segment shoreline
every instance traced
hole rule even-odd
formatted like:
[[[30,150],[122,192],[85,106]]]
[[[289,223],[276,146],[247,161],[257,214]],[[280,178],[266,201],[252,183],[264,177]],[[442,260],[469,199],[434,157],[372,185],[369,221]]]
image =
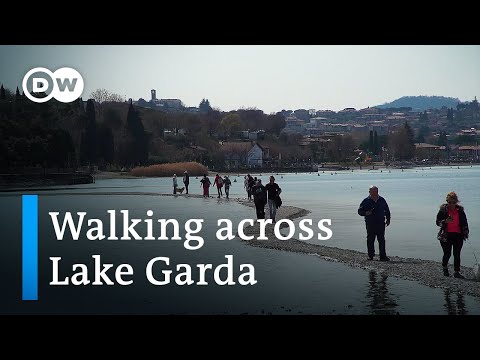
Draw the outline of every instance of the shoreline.
[[[442,266],[440,262],[413,258],[405,258],[397,256],[390,256],[390,262],[381,262],[376,259],[367,261],[367,253],[319,244],[312,244],[293,238],[289,240],[279,240],[275,237],[272,225],[267,225],[265,234],[268,240],[240,240],[250,246],[299,253],[315,256],[327,261],[339,262],[353,268],[358,268],[367,271],[373,270],[394,277],[417,282],[431,288],[438,288],[455,290],[480,299],[480,282],[476,281],[471,267],[461,266],[461,271],[466,278],[465,280],[457,279],[452,276],[446,278],[442,272]],[[286,218],[293,220],[304,216],[311,211],[291,206],[282,206],[278,211],[279,218]],[[247,226],[244,231],[246,235],[259,236],[259,224],[252,226]],[[253,206],[249,203],[239,202],[244,205]],[[279,211],[284,207],[283,214]],[[450,264],[450,269],[454,265]]]
[[[410,170],[420,168],[453,167],[467,168],[468,167],[480,167],[480,163],[461,163],[439,164],[421,164],[423,165],[414,164],[410,166],[396,166],[381,164],[362,165],[361,169],[358,165],[346,165],[337,163],[337,164],[332,163],[320,168],[317,170],[306,171],[305,168],[295,170],[293,169],[286,171],[286,169],[270,171],[272,169],[244,169],[237,171],[224,170],[222,171],[216,171],[208,170],[208,176],[214,177],[217,173],[221,175],[236,176],[243,177],[248,174],[258,176],[265,176],[273,175],[278,176],[290,174],[303,174],[314,173],[324,171],[334,171],[345,172],[354,170],[357,171],[380,170]],[[103,172],[94,175],[96,179],[116,179],[127,178],[131,179],[152,178],[171,178],[170,176],[152,177],[139,177],[128,174],[123,175],[113,172]]]
[[[394,166],[387,166],[383,164],[374,164],[360,167],[356,165],[329,164],[326,166],[317,170],[305,171],[305,169],[286,171],[275,171],[271,172],[266,169],[260,170],[254,169],[238,171],[218,171],[222,176],[227,175],[231,177],[237,176],[242,178],[247,174],[254,176],[271,176],[269,175],[279,176],[297,174],[307,174],[327,172],[342,172],[388,170],[396,170],[400,171],[407,170],[412,170],[420,168],[424,170],[438,167],[463,168],[470,168],[480,166],[480,164],[464,163],[452,163],[448,165],[444,164],[432,164],[405,166],[404,167]],[[51,180],[39,179],[41,180],[35,180],[12,182],[10,184],[0,183],[0,192],[7,192],[27,190],[42,190],[39,186],[46,190],[50,188],[55,189],[56,186],[72,186],[82,184],[68,184]],[[145,176],[134,176],[126,172],[101,171],[92,174],[94,183],[98,180],[123,179],[171,178],[172,177],[157,176],[153,177]],[[207,176],[212,177],[216,176],[217,171],[209,171]]]

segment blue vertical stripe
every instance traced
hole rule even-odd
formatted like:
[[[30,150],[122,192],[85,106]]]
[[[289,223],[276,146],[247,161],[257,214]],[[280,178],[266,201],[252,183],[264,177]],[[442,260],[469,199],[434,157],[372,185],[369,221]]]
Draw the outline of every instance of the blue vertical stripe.
[[[22,195],[22,300],[38,300],[38,195]]]

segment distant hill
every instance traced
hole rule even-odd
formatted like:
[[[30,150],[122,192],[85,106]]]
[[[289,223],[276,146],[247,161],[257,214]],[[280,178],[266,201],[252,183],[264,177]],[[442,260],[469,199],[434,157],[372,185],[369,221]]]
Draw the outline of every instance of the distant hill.
[[[410,107],[414,110],[424,111],[430,109],[438,109],[444,106],[451,108],[451,107],[455,108],[458,103],[461,102],[458,98],[447,97],[441,96],[405,96],[391,102],[376,106],[378,108],[384,109],[387,108],[393,108]]]

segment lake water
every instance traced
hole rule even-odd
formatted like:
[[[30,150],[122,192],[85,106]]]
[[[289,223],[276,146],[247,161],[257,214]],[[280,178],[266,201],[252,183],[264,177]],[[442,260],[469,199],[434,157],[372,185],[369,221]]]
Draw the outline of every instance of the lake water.
[[[228,217],[236,224],[243,218],[254,218],[254,210],[233,202],[179,197],[162,197],[147,195],[124,195],[128,193],[171,192],[171,179],[117,179],[98,181],[94,184],[72,186],[69,190],[34,191],[39,194],[39,302],[21,302],[21,193],[0,193],[0,212],[3,232],[0,256],[5,291],[0,301],[0,313],[183,313],[316,314],[480,314],[480,303],[478,299],[441,289],[431,289],[415,282],[388,277],[377,273],[351,268],[340,263],[329,262],[314,256],[251,247],[237,240],[219,241],[215,236],[217,219]],[[465,208],[470,224],[472,245],[479,253],[480,183],[480,167],[454,168],[450,167],[384,171],[327,172],[323,173],[277,175],[277,181],[283,190],[282,197],[284,204],[302,207],[312,212],[306,217],[316,219],[331,218],[334,236],[324,244],[366,252],[364,221],[356,212],[359,204],[368,193],[368,185],[375,184],[389,203],[392,213],[392,224],[387,230],[387,250],[390,255],[440,260],[442,252],[436,239],[435,216],[448,191],[456,190]],[[174,218],[179,221],[183,237],[183,224],[190,218],[205,218],[201,234],[205,241],[204,247],[196,251],[186,250],[181,240],[151,241],[88,241],[84,231],[77,242],[67,238],[62,241],[56,241],[48,211],[87,211],[87,218],[100,218],[108,225],[107,209],[129,209],[131,217],[146,218],[146,210],[154,210],[154,218]],[[253,286],[217,286],[208,275],[209,286],[179,286],[174,283],[156,287],[146,280],[145,265],[152,257],[169,256],[172,270],[177,263],[211,263],[217,265],[225,262],[225,254],[234,254],[235,281],[239,273],[238,266],[245,262],[255,266],[257,284]],[[131,286],[48,286],[52,276],[50,256],[62,256],[60,271],[65,277],[74,262],[92,264],[92,254],[101,254],[103,262],[118,264],[129,263],[135,269]],[[232,197],[246,197],[242,178],[233,176]],[[473,255],[467,243],[462,251],[463,265],[473,265]],[[199,181],[192,177],[190,193],[201,193]],[[146,236],[144,228],[138,228],[140,236]],[[266,182],[267,174],[260,177]]]

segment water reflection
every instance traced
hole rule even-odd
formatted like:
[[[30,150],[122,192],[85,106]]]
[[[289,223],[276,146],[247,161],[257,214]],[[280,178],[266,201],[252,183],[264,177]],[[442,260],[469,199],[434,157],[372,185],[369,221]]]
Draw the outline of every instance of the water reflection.
[[[398,306],[398,305],[394,296],[396,295],[389,293],[387,285],[387,275],[383,274],[378,274],[374,271],[369,271],[369,288],[366,296],[369,301],[368,307],[370,308],[370,314],[389,315],[394,315],[399,313],[395,310]]]
[[[444,290],[445,300],[444,308],[447,310],[447,315],[465,315],[469,313],[466,309],[464,295],[459,291],[454,291],[448,288]],[[452,299],[452,295],[454,295],[454,299]]]

